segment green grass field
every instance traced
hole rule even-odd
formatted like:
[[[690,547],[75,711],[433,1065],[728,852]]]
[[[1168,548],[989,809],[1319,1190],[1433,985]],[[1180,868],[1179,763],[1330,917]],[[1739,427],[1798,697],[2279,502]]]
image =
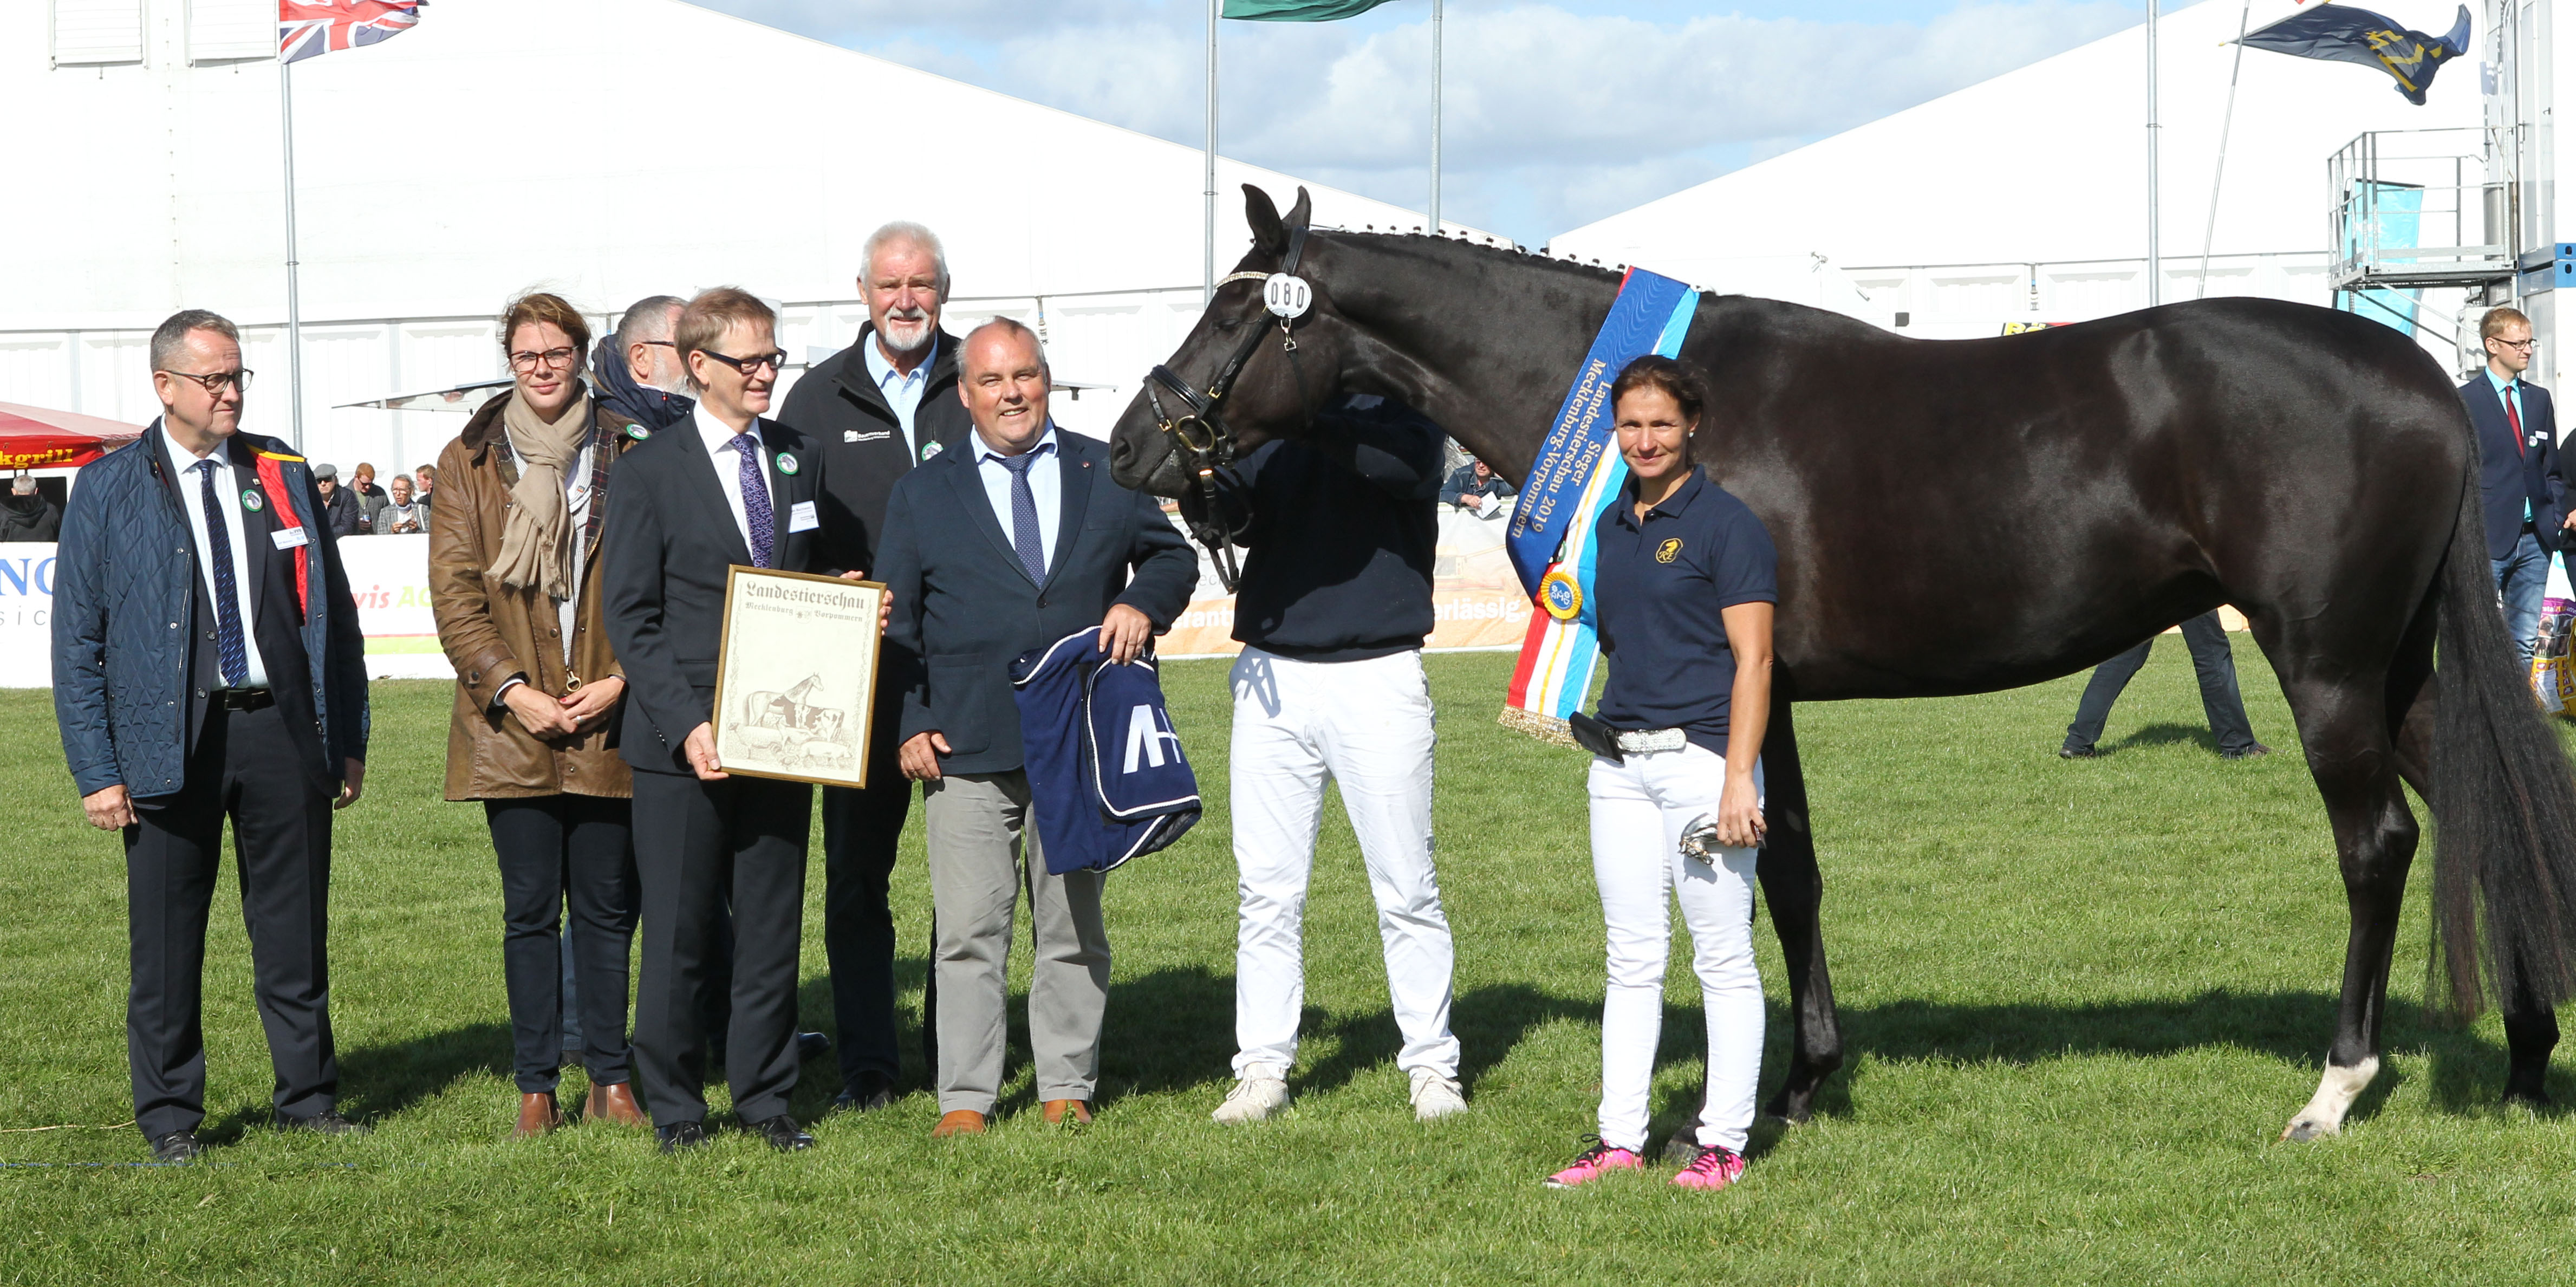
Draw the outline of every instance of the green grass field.
[[[2391,1000],[2388,1067],[2339,1139],[2306,1146],[2272,1141],[2312,1088],[2330,1029],[2346,921],[2325,821],[2269,670],[2242,636],[2238,652],[2257,733],[2287,754],[2236,764],[2213,756],[2179,641],[2166,641],[2116,714],[2100,762],[2054,758],[2080,679],[1985,698],[1809,707],[1802,713],[1827,887],[1827,929],[1852,1057],[1807,1126],[1758,1128],[1748,1181],[1714,1198],[1673,1190],[1659,1171],[1562,1193],[1539,1187],[1593,1122],[1603,934],[1587,865],[1581,757],[1503,733],[1492,722],[1509,657],[1438,657],[1440,871],[1459,950],[1455,1010],[1472,1113],[1423,1128],[1407,1112],[1371,908],[1350,831],[1330,810],[1308,920],[1308,1035],[1288,1117],[1237,1131],[1211,1125],[1232,1049],[1233,876],[1223,804],[1226,714],[1222,663],[1173,663],[1166,682],[1213,807],[1185,842],[1112,878],[1108,914],[1117,955],[1099,1123],[1077,1135],[1037,1121],[1019,1030],[1001,1124],[988,1137],[935,1143],[918,1071],[892,1111],[822,1120],[818,1150],[784,1157],[730,1133],[699,1157],[661,1158],[644,1136],[598,1126],[514,1144],[496,878],[478,808],[439,802],[447,687],[379,684],[368,797],[339,824],[333,950],[345,1109],[376,1124],[367,1140],[288,1139],[266,1128],[269,1079],[239,919],[219,905],[209,970],[210,1160],[190,1167],[139,1167],[123,1058],[124,910],[119,846],[80,824],[43,693],[0,695],[0,769],[12,858],[0,972],[0,1279],[30,1283],[127,1281],[740,1283],[2223,1282],[2559,1282],[2576,1235],[2576,1125],[2496,1104],[2504,1063],[2497,1021],[2449,1031],[2421,1015],[2423,862]],[[1657,1094],[1658,1138],[1695,1104],[1701,1029],[1685,950],[1676,950]],[[897,886],[907,1004],[918,1006],[928,900],[916,829]],[[804,1009],[826,1022],[818,855],[809,894]],[[1766,919],[1756,930],[1773,999],[1765,1096],[1785,1057],[1785,995]],[[810,1064],[799,1113],[822,1108],[834,1075]]]

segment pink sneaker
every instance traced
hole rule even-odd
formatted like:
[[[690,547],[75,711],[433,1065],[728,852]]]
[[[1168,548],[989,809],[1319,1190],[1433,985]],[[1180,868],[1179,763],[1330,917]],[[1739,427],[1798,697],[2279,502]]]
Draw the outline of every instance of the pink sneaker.
[[[1642,1161],[1637,1153],[1629,1149],[1609,1146],[1596,1135],[1585,1135],[1590,1145],[1582,1150],[1571,1165],[1547,1178],[1545,1182],[1546,1187],[1560,1189],[1571,1188],[1602,1177],[1614,1169],[1642,1169]]]
[[[1684,1187],[1714,1191],[1726,1188],[1741,1178],[1748,1166],[1742,1155],[1722,1147],[1704,1147],[1694,1159],[1673,1176],[1671,1183]]]

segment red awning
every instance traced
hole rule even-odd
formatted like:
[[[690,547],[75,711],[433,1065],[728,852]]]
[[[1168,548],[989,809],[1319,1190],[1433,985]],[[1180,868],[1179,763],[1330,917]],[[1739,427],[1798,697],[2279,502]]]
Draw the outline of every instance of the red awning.
[[[143,428],[95,416],[16,404],[0,403],[0,469],[60,468],[84,465],[139,435]]]

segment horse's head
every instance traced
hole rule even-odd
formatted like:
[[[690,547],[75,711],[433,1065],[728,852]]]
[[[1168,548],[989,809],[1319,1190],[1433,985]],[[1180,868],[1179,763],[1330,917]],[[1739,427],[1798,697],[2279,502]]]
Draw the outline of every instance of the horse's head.
[[[1284,220],[1266,192],[1246,184],[1246,210],[1254,247],[1221,282],[1203,315],[1175,353],[1149,377],[1110,435],[1113,476],[1122,485],[1168,496],[1180,495],[1199,470],[1227,462],[1273,438],[1292,436],[1341,389],[1343,366],[1356,337],[1316,269],[1319,249],[1306,239],[1312,202],[1303,188]],[[1280,273],[1297,278],[1305,286],[1305,308],[1296,312],[1293,299],[1280,298],[1281,311],[1273,311],[1267,281]],[[1279,296],[1294,296],[1296,288],[1283,282]]]

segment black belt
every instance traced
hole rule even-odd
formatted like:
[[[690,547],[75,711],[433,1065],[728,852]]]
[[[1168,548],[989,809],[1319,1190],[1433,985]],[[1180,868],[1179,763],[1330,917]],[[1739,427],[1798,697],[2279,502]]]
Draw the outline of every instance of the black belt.
[[[208,694],[214,705],[229,711],[255,711],[264,709],[274,704],[275,698],[273,691],[269,689],[242,688],[213,690]]]

